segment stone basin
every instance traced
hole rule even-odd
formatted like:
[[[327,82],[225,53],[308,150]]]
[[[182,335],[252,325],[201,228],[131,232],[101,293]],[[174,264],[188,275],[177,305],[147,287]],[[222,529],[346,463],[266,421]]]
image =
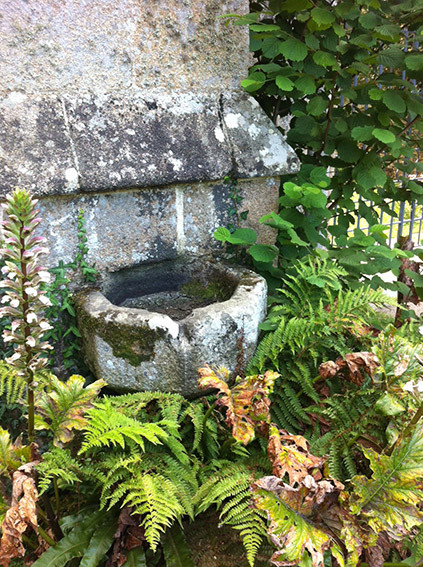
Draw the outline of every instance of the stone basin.
[[[111,388],[120,391],[139,391],[146,390],[176,392],[186,395],[197,395],[197,369],[206,363],[217,367],[224,365],[232,372],[237,372],[253,354],[258,339],[258,326],[265,316],[267,287],[264,279],[250,270],[211,259],[195,259],[183,258],[121,270],[105,276],[101,289],[80,292],[76,297],[78,323],[82,335],[86,362],[97,378],[103,378]]]

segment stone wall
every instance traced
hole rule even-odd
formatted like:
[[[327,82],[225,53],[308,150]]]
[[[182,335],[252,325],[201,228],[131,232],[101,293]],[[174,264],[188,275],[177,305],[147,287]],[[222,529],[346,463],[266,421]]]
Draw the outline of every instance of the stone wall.
[[[278,185],[275,176],[298,169],[298,159],[254,100],[241,92],[239,86],[249,64],[247,29],[225,25],[220,14],[248,11],[248,0],[13,0],[0,1],[0,197],[17,186],[26,187],[40,197],[40,207],[46,220],[44,227],[52,249],[51,264],[72,259],[76,249],[76,218],[79,208],[85,209],[91,260],[95,260],[100,270],[114,270],[141,262],[165,259],[182,253],[203,254],[216,247],[211,235],[217,226],[228,223],[228,189],[221,181],[227,173],[239,178],[244,197],[243,207],[251,210],[246,225],[257,227],[259,218],[277,205]],[[262,242],[274,238],[269,229],[262,231]]]

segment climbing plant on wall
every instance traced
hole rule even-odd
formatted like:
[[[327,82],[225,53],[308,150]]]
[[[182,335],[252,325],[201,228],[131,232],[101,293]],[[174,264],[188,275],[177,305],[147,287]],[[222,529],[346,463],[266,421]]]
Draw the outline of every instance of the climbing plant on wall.
[[[391,200],[423,201],[422,164],[418,160],[418,152],[422,148],[423,106],[420,93],[423,79],[423,52],[419,42],[423,28],[423,9],[420,1],[346,0],[272,0],[251,3],[251,13],[242,16],[231,15],[228,23],[250,26],[250,48],[256,60],[242,86],[257,98],[272,119],[280,128],[301,159],[302,165],[299,175],[284,178],[279,214],[272,213],[261,220],[279,230],[277,247],[257,245],[249,238],[246,242],[257,266],[278,278],[280,274],[273,261],[278,257],[278,268],[285,268],[292,260],[317,249],[319,254],[335,257],[349,271],[351,284],[363,275],[373,286],[384,285],[378,274],[394,269],[398,275],[403,257],[410,253],[390,249],[386,244],[386,235],[379,223],[380,213],[392,214]],[[238,235],[219,232],[216,237],[224,242],[239,241]],[[352,229],[358,214],[366,222],[366,230]],[[414,273],[415,284],[422,287],[421,277]],[[400,282],[391,286],[406,291]]]

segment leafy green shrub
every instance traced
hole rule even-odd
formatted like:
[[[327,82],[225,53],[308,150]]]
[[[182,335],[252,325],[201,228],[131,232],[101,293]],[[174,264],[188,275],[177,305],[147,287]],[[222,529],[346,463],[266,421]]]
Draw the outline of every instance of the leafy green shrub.
[[[250,30],[250,48],[257,61],[242,84],[247,91],[253,94],[286,136],[288,142],[296,151],[302,164],[300,174],[284,178],[279,212],[264,216],[260,221],[278,230],[276,246],[257,244],[254,236],[236,231],[232,233],[219,229],[214,236],[220,241],[247,246],[257,269],[266,274],[274,288],[294,258],[301,258],[310,253],[337,259],[339,265],[347,270],[349,286],[356,287],[363,278],[375,288],[380,286],[407,294],[405,283],[386,284],[379,275],[392,269],[398,277],[402,259],[413,254],[387,247],[385,229],[379,222],[379,214],[392,217],[391,200],[422,203],[423,187],[421,180],[422,164],[417,157],[422,148],[423,106],[421,99],[423,72],[423,56],[421,42],[422,10],[418,2],[403,2],[350,0],[339,2],[328,0],[271,0],[251,2],[251,13],[241,16],[230,15],[233,25],[248,25]],[[363,219],[369,229],[349,232],[358,215]],[[421,275],[410,273],[417,286],[422,287]]]

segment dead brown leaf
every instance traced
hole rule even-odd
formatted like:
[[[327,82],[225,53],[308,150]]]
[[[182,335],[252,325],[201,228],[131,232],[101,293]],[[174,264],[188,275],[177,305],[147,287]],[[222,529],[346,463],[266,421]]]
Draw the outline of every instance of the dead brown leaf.
[[[339,357],[335,362],[329,361],[320,365],[319,370],[320,376],[325,379],[330,378],[339,373],[343,375],[349,381],[359,386],[363,385],[365,378],[364,372],[372,379],[376,369],[380,364],[376,355],[369,352],[358,352],[356,353],[348,353],[345,358]]]
[[[252,375],[243,379],[237,378],[235,385],[230,389],[227,383],[228,371],[217,373],[207,366],[199,369],[199,387],[204,388],[215,388],[223,395],[217,400],[217,405],[226,407],[226,424],[232,428],[232,434],[235,439],[246,445],[254,439],[256,429],[261,428],[264,424],[268,424],[270,420],[270,402],[269,395],[272,391],[275,380],[279,377],[278,373],[269,370],[263,375]]]
[[[269,431],[268,454],[273,466],[273,474],[277,477],[282,479],[288,473],[290,485],[301,484],[307,476],[310,476],[314,469],[320,469],[326,461],[322,458],[316,457],[309,452],[308,444],[305,438],[301,436],[286,434],[283,430],[279,431],[275,425],[271,424]]]
[[[143,541],[145,541],[145,533],[144,528],[140,526],[141,518],[139,514],[132,514],[132,508],[124,507],[121,511],[118,520],[117,529],[114,535],[115,541],[113,546],[112,553],[106,564],[106,567],[121,567],[125,564],[127,559],[126,552],[141,546]]]
[[[2,524],[2,537],[0,543],[0,557],[1,565],[8,567],[11,559],[25,556],[25,549],[22,542],[22,536],[29,527],[38,533],[38,525],[36,509],[36,505],[38,498],[38,493],[34,479],[34,468],[39,462],[35,461],[21,466],[13,473],[13,482],[11,506],[7,512]]]

